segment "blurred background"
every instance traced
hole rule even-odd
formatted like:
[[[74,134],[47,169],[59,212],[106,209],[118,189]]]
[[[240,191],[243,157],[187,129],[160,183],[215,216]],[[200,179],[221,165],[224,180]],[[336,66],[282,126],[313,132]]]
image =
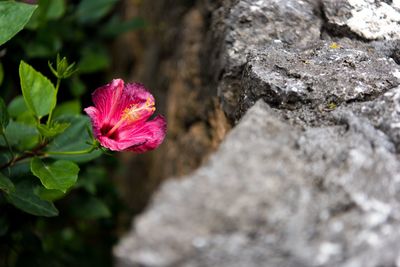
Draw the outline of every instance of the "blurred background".
[[[118,239],[130,227],[133,217],[144,210],[152,194],[164,179],[181,176],[199,166],[216,147],[231,126],[209,89],[212,84],[202,84],[203,78],[211,75],[199,67],[204,59],[204,43],[205,27],[202,14],[194,8],[195,0],[40,0],[20,1],[39,5],[25,29],[0,48],[0,83],[1,95],[8,105],[20,93],[18,67],[20,60],[24,60],[46,76],[51,77],[48,61],[54,61],[58,54],[77,64],[79,70],[72,78],[62,82],[58,101],[67,103],[69,109],[81,110],[91,104],[91,92],[115,78],[121,78],[128,82],[139,82],[144,84],[156,98],[157,113],[166,116],[168,123],[168,135],[163,145],[155,151],[141,155],[121,153],[110,156],[105,155],[81,167],[78,184],[65,198],[55,203],[61,215],[53,218],[42,218],[29,215],[9,206],[3,206],[0,215],[0,266],[112,266],[112,247]]]

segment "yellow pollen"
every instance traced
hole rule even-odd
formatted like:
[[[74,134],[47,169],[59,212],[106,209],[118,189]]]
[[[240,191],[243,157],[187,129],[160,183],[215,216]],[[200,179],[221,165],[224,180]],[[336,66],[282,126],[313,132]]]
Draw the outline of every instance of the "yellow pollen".
[[[135,104],[131,105],[129,108],[125,109],[123,117],[128,120],[133,121],[137,120],[140,116],[142,110],[154,112],[152,111],[155,111],[154,103],[151,98],[147,98],[146,102],[142,106]]]
[[[106,135],[108,137],[112,135],[115,131],[117,129],[126,121],[135,121],[142,116],[140,111],[141,111],[145,110],[153,112],[155,111],[154,103],[150,97],[149,96],[144,104],[144,105],[133,104],[128,108],[125,109],[121,118]]]

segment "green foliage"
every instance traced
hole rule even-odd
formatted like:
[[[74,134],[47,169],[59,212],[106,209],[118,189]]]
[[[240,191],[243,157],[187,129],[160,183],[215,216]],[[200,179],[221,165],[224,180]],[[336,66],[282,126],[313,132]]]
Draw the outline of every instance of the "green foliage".
[[[39,134],[37,130],[34,126],[21,122],[15,121],[11,121],[6,129],[5,134],[11,145],[16,147],[21,150],[32,149],[38,142],[39,138]],[[6,143],[2,140],[0,138],[0,145],[6,146]]]
[[[49,79],[44,76],[38,72],[29,65],[22,60],[20,64],[19,70],[22,92],[25,102],[27,106],[36,116],[40,118],[44,116],[49,114],[54,108],[56,104],[56,89]]]
[[[92,133],[90,121],[82,112],[82,106],[88,106],[89,91],[110,80],[107,73],[112,61],[109,50],[110,40],[125,32],[146,26],[140,17],[127,21],[112,13],[119,0],[85,0],[77,1],[55,0],[38,0],[36,6],[15,1],[0,1],[0,43],[2,52],[0,66],[0,260],[0,266],[111,266],[111,247],[115,239],[116,220],[122,204],[109,176],[117,163],[110,157],[104,158]],[[77,62],[70,64],[67,58]]]
[[[29,111],[25,103],[23,96],[17,96],[9,103],[8,108],[8,112],[12,118],[16,118],[22,114]]]
[[[75,63],[70,64],[69,65],[67,60],[64,56],[61,60],[59,54],[57,54],[56,65],[56,69],[53,68],[52,63],[48,62],[49,67],[54,75],[59,79],[65,79],[69,77],[77,71],[77,70],[75,67]]]
[[[47,189],[43,187],[37,186],[34,191],[36,195],[40,197],[41,199],[52,202],[56,200],[60,199],[64,197],[66,193],[63,192],[59,190],[53,189]]]
[[[63,133],[52,140],[47,147],[47,151],[57,152],[80,151],[89,150],[92,146],[92,139],[87,130],[90,126],[89,120],[87,116],[78,115],[72,116],[66,116],[59,117],[59,122],[64,123],[68,123],[71,125]],[[92,160],[100,156],[102,151],[95,150],[85,154],[80,155],[56,154],[49,154],[49,158],[50,157],[57,159],[62,159],[71,160],[75,162],[84,162]]]
[[[44,161],[37,157],[36,157],[31,160],[31,170],[34,175],[39,178],[41,182],[46,189],[53,189],[58,190],[64,193],[72,186],[76,183],[78,177],[79,167],[74,163],[70,161],[63,160],[59,160],[54,162],[48,162]]]
[[[37,125],[37,128],[41,135],[47,138],[51,138],[56,136],[64,132],[70,125],[69,123],[61,123],[55,122],[50,126],[41,124]]]
[[[77,11],[78,18],[79,22],[84,23],[94,23],[98,21],[99,20],[110,11],[118,0],[99,0],[95,1],[91,0],[82,0],[79,5]]]
[[[1,173],[0,174],[0,190],[2,190],[7,193],[11,193],[11,192],[15,191],[15,187],[11,180],[7,177]]]
[[[28,181],[24,181],[15,185],[15,190],[6,195],[6,200],[18,208],[30,214],[38,216],[52,217],[58,215],[58,211],[53,203],[41,199],[34,193],[34,189],[33,184]]]
[[[31,20],[30,20],[28,26],[27,24],[27,28],[32,29],[36,29],[46,23],[46,21],[60,18],[64,14],[66,9],[66,5],[64,0],[39,0],[38,3],[39,3],[39,7],[34,13]]]
[[[93,44],[83,47],[81,60],[78,66],[81,73],[90,73],[95,72],[108,67],[110,64],[110,59],[107,53],[105,48],[102,46],[94,44]]]
[[[0,45],[4,44],[20,31],[22,30],[25,25],[29,20],[37,6],[11,1],[4,1],[0,3]]]
[[[82,204],[79,209],[77,209],[73,210],[73,214],[74,216],[82,219],[89,220],[104,218],[107,218],[111,216],[111,213],[109,209],[105,203],[99,199],[94,197],[90,197],[88,200],[83,203]]]
[[[72,101],[68,101],[58,105],[57,106],[54,111],[53,116],[55,119],[64,116],[71,116],[78,115],[80,114],[82,109],[81,104],[79,101],[80,100],[74,100]]]

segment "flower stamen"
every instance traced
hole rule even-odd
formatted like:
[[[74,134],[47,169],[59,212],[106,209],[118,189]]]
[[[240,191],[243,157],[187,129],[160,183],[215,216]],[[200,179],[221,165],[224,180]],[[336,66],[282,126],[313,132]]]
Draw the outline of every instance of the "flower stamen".
[[[146,110],[152,113],[155,111],[155,104],[153,100],[149,97],[148,97],[143,105],[133,104],[128,108],[124,110],[120,120],[107,132],[106,136],[109,137],[127,120],[131,122],[135,121],[139,119],[143,113],[141,111]]]

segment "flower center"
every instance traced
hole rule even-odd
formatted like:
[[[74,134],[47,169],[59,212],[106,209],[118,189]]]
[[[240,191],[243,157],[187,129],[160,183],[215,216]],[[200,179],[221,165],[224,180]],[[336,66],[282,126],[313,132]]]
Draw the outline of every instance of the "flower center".
[[[125,122],[127,121],[131,122],[136,121],[142,117],[145,113],[146,111],[149,112],[153,113],[155,111],[154,102],[149,96],[144,104],[133,104],[129,107],[124,110],[120,119],[106,134],[107,138],[108,137],[112,136],[117,129]]]

